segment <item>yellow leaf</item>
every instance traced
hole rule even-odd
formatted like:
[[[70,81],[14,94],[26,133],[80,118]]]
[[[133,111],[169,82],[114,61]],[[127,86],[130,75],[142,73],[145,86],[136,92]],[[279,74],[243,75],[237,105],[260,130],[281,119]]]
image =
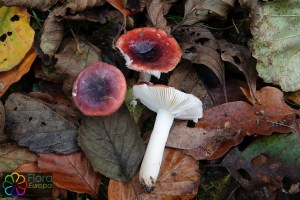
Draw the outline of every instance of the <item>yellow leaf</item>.
[[[125,16],[129,16],[131,13],[131,11],[125,8],[124,4],[124,0],[107,0],[107,2],[111,4],[111,5],[117,9]]]
[[[33,43],[34,37],[34,30],[30,27],[29,20],[29,15],[27,12],[26,8],[16,7],[8,7],[2,6],[4,7],[0,7],[0,71],[7,71],[11,69],[20,63],[30,49]]]
[[[37,55],[36,54],[34,50],[35,49],[31,49],[26,56],[18,66],[14,68],[9,71],[4,72],[0,72],[0,98],[10,86],[12,84],[20,80],[21,77],[28,72],[31,66]]]

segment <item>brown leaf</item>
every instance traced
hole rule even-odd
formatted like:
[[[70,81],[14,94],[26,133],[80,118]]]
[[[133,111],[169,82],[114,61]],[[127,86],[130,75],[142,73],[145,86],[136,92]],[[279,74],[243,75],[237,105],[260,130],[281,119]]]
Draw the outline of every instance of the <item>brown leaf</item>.
[[[231,147],[235,146],[241,142],[244,136],[257,134],[262,135],[269,135],[274,132],[287,133],[292,131],[296,132],[298,131],[296,119],[300,112],[287,106],[283,100],[283,93],[276,88],[270,87],[265,87],[258,91],[256,95],[259,103],[255,103],[254,99],[250,100],[254,103],[253,106],[245,102],[239,101],[227,103],[205,110],[203,115],[204,117],[196,123],[195,128],[190,128],[186,126],[186,122],[176,122],[171,129],[168,140],[167,145],[171,147],[188,149],[187,153],[197,159],[214,159],[223,156]]]
[[[125,7],[130,10],[134,12],[142,12],[146,6],[146,0],[127,0],[126,3]]]
[[[103,5],[105,2],[105,0],[76,0],[71,2],[66,5],[66,9],[70,11],[73,14],[77,13],[76,12],[85,10],[91,8]]]
[[[17,66],[10,70],[5,72],[0,72],[0,97],[3,95],[12,84],[20,80],[24,74],[25,74],[30,70],[31,66],[34,61],[36,57],[36,54],[33,48],[27,54],[20,64],[17,65]]]
[[[119,182],[112,179],[110,180],[108,190],[108,195],[109,199],[114,200],[116,199],[129,200],[139,199],[144,200],[150,200],[154,199],[158,200],[167,199],[192,199],[197,193],[200,180],[199,167],[196,161],[192,157],[185,155],[182,151],[170,148],[166,148],[164,154],[162,165],[160,170],[160,174],[156,183],[155,188],[151,193],[145,193],[139,181],[138,173],[136,174],[132,180],[128,183]]]
[[[248,85],[251,95],[255,100],[256,98],[255,94],[256,92],[256,81],[257,77],[256,64],[256,59],[254,59],[251,55],[251,54],[250,50],[249,50],[243,46],[230,43],[225,40],[219,40],[218,42],[220,46],[222,54],[221,53],[221,58],[222,60],[230,63],[237,67],[241,72],[243,72],[247,80]]]
[[[285,98],[289,100],[298,105],[300,105],[300,90],[297,91],[293,93],[289,93],[285,94]]]
[[[61,14],[63,9],[62,7],[58,7],[51,12],[50,13],[44,23],[44,26],[42,32],[41,38],[40,47],[44,54],[48,55],[51,57],[55,54],[59,47],[62,41],[64,32],[64,26],[63,22],[58,20],[57,15]]]
[[[172,74],[169,80],[168,85],[176,88],[177,89],[186,93],[190,93],[202,100],[204,110],[208,108],[213,106],[213,102],[207,91],[205,86],[197,74],[195,67],[188,62],[183,60],[175,69]]]
[[[174,36],[180,43],[183,52],[182,57],[189,60],[193,63],[204,65],[211,69],[220,81],[220,83],[224,84],[224,68],[223,63],[221,59],[219,46],[218,42],[212,33],[205,29],[201,27],[197,26],[191,26],[189,27],[184,27],[174,32]]]
[[[14,6],[30,8],[34,9],[38,9],[43,11],[47,11],[50,7],[56,4],[58,0],[25,0],[27,1],[21,0],[3,0],[4,5],[7,6]]]
[[[77,152],[68,155],[48,154],[43,154],[39,156],[38,161],[38,167],[44,171],[51,172],[53,173],[53,182],[57,187],[69,190],[74,192],[81,193],[87,193],[96,198],[98,192],[101,180],[100,174],[94,171],[90,163],[82,152]]]
[[[15,170],[18,167],[26,163],[28,163],[33,162],[37,160],[37,156],[28,150],[27,148],[23,148],[21,147],[16,144],[7,143],[5,144],[0,144],[0,168],[1,172],[5,171],[7,172]]]
[[[111,4],[111,5],[117,9],[125,16],[127,16],[131,15],[131,11],[125,8],[125,4],[124,0],[107,0],[107,2]]]
[[[153,27],[159,28],[163,30],[169,34],[171,30],[172,29],[168,26],[167,25],[167,21],[164,16],[167,13],[164,13],[164,10],[166,2],[163,0],[147,0],[147,6],[146,4],[147,9],[148,17]]]
[[[57,72],[62,78],[64,83],[63,88],[65,92],[68,96],[71,96],[72,87],[77,77],[82,70],[89,65],[96,62],[101,61],[101,52],[98,48],[91,44],[80,41],[79,45],[80,51],[77,49],[77,45],[75,41],[71,39],[65,39],[62,45],[62,49],[59,50],[58,54],[55,55],[55,58],[57,58],[57,62],[55,66]]]
[[[30,147],[29,149],[38,153],[57,152],[67,154],[78,150],[79,148],[76,141],[78,128],[68,120],[55,112],[49,107],[42,102],[25,95],[16,93],[12,93],[5,102],[6,116],[6,131],[9,135],[10,138],[17,141],[19,145]]]
[[[4,134],[3,129],[4,131],[5,119],[5,110],[3,105],[1,101],[0,102],[0,143],[5,143],[8,138],[7,139],[7,135]]]
[[[234,7],[235,1],[236,0],[187,0],[185,4],[185,13],[184,15],[182,24],[185,25],[191,25],[196,23],[202,21],[215,17],[224,18],[226,18],[229,10]]]

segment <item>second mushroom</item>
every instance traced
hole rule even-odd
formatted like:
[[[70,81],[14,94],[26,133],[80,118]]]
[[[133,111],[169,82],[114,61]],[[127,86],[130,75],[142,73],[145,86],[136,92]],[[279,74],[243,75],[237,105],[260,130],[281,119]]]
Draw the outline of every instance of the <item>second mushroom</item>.
[[[146,191],[150,192],[154,189],[154,185],[158,177],[163,156],[165,146],[168,136],[171,127],[175,118],[186,120],[192,120],[196,123],[202,116],[202,102],[198,98],[191,94],[186,94],[172,87],[161,85],[153,85],[142,84],[133,86],[133,95],[138,99],[147,107],[151,110],[157,113],[155,124],[142,162],[139,177],[140,181],[144,186]]]

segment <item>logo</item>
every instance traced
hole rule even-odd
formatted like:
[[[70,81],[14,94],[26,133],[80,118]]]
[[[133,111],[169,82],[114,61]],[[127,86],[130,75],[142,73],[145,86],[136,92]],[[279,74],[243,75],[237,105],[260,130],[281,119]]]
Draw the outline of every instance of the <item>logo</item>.
[[[15,172],[14,172],[10,174],[7,174],[4,178],[2,185],[4,189],[5,194],[13,198],[18,198],[16,197],[23,196],[26,192],[27,187],[28,189],[28,184],[24,175],[20,175],[19,173]]]

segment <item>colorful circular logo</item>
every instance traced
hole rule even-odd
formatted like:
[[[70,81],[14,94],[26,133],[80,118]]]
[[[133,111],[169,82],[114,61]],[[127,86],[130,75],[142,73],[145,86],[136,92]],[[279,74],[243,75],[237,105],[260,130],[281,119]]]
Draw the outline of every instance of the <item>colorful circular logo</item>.
[[[13,173],[6,175],[2,184],[5,194],[13,198],[18,198],[16,197],[23,196],[26,192],[26,190],[28,186],[25,176],[21,175],[16,172],[13,172]]]

